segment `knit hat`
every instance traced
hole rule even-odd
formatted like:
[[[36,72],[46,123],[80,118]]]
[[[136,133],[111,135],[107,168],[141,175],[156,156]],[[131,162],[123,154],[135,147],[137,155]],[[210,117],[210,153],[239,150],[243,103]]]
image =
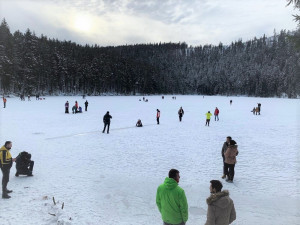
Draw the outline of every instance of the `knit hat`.
[[[230,140],[230,145],[234,145],[237,144],[236,141],[232,140]]]

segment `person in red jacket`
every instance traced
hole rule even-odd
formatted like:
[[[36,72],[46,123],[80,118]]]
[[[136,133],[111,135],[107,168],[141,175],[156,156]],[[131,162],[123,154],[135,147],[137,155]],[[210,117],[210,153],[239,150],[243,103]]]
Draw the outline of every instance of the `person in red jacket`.
[[[157,109],[157,115],[156,116],[157,120],[157,124],[159,124],[160,112],[160,111],[161,110]]]
[[[79,102],[75,101],[76,112],[78,109],[78,103]]]
[[[219,116],[218,118],[219,112],[219,108],[218,110],[217,106],[214,112],[215,120],[216,122],[216,118],[219,122]]]
[[[7,100],[4,96],[3,98],[3,102],[4,106],[3,108],[6,108],[6,104]]]

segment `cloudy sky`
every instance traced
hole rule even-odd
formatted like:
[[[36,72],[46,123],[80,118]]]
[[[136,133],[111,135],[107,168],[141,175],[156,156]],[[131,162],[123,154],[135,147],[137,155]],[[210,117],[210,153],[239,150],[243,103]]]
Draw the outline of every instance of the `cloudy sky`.
[[[60,40],[70,40],[82,44],[97,44],[101,46],[143,43],[172,42],[185,42],[190,45],[219,44],[219,42],[229,44],[233,41],[240,39],[244,41],[264,35],[271,36],[274,30],[278,31],[282,29],[293,30],[297,27],[291,14],[296,14],[292,6],[286,7],[286,0],[0,0],[0,19],[5,18],[12,32],[19,30],[24,33],[28,28],[39,36],[43,34],[50,38],[56,38]]]

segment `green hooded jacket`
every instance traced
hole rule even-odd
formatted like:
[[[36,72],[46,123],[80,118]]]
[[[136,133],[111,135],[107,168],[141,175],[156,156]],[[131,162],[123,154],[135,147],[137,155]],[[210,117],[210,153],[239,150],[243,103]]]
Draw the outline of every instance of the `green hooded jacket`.
[[[157,190],[156,199],[156,203],[160,212],[162,216],[162,220],[167,223],[174,224],[179,224],[188,220],[188,205],[184,190],[180,187],[179,187],[177,182],[172,178],[171,178],[166,177],[164,183],[159,186]]]

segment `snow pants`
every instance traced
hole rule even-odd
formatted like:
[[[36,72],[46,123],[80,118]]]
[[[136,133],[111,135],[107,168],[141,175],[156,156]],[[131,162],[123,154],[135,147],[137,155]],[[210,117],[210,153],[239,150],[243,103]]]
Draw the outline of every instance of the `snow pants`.
[[[104,123],[104,127],[103,132],[104,133],[107,126],[107,133],[109,133],[110,123]]]
[[[159,117],[157,117],[157,124],[159,124]]]
[[[233,181],[234,175],[235,174],[234,170],[235,164],[230,164],[224,163],[225,175],[227,175],[229,180]]]
[[[181,114],[179,114],[179,120],[181,123],[183,115]]]
[[[7,187],[7,185],[9,181],[10,168],[8,168],[2,167],[1,170],[3,175],[2,180],[2,192],[3,194],[6,193]]]
[[[206,119],[206,123],[205,126],[208,125],[209,127],[210,119]]]

